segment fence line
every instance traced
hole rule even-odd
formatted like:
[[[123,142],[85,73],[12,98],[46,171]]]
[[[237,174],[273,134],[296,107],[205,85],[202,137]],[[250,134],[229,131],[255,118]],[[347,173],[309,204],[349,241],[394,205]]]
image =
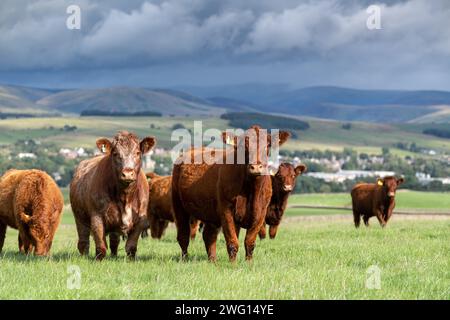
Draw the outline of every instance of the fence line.
[[[318,209],[333,210],[352,211],[352,208],[347,206],[348,207],[328,206],[306,205],[288,205],[288,208],[293,208],[314,209]],[[395,210],[394,212],[395,214],[406,215],[437,215],[450,216],[450,212],[439,212],[417,211],[401,211]]]

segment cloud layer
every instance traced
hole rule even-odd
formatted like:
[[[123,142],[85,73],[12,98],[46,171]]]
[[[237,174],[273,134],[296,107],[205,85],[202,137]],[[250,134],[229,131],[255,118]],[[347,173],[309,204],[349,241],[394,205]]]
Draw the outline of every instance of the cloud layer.
[[[20,72],[58,73],[73,70],[104,71],[156,68],[162,72],[167,67],[167,74],[176,74],[176,65],[201,72],[223,69],[236,70],[240,65],[267,76],[272,72],[277,81],[297,82],[294,72],[302,72],[314,82],[327,83],[327,79],[336,82],[335,72],[340,72],[344,81],[355,82],[360,77],[362,83],[376,86],[397,73],[397,81],[408,74],[441,81],[447,79],[441,70],[450,68],[450,2],[446,0],[427,1],[423,0],[391,1],[380,4],[382,30],[368,30],[366,26],[368,1],[337,1],[330,0],[308,1],[233,0],[229,1],[195,0],[126,1],[62,0],[2,0],[0,4],[0,70],[9,74]],[[67,30],[66,25],[66,7],[71,4],[78,4],[82,11],[82,30]],[[424,80],[417,79],[418,85]]]

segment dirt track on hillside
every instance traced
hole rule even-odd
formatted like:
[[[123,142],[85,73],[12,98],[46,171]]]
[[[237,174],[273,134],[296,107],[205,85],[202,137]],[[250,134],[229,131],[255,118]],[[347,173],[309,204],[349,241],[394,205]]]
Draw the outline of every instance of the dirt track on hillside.
[[[339,220],[344,221],[353,221],[353,217],[352,214],[332,214],[328,215],[311,215],[307,216],[307,215],[286,217],[282,220],[285,222],[308,221],[335,221]],[[450,215],[440,215],[424,214],[404,215],[400,214],[396,215],[394,214],[391,218],[392,221],[401,220],[450,220]]]

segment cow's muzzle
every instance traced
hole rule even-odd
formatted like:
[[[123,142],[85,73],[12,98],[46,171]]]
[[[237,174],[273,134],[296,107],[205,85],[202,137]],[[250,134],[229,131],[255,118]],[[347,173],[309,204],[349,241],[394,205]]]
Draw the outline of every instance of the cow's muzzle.
[[[249,169],[248,170],[250,174],[255,175],[262,175],[269,174],[267,167],[262,165],[263,164],[255,164],[253,165],[249,165]]]
[[[136,181],[136,174],[134,170],[132,169],[125,169],[123,170],[122,170],[120,178],[121,182],[125,184],[130,184],[135,181]]]
[[[284,185],[283,188],[284,191],[289,192],[293,190],[293,186],[291,185]]]
[[[388,192],[388,196],[391,197],[395,197],[395,192]]]

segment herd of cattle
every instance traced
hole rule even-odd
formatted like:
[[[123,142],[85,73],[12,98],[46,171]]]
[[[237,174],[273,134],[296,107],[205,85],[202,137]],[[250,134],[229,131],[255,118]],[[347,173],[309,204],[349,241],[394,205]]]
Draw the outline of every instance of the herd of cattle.
[[[258,158],[250,163],[248,158],[249,142],[245,135],[236,137],[225,131],[221,138],[231,146],[224,149],[190,149],[181,157],[194,157],[205,152],[211,152],[220,158],[237,157],[237,147],[243,147],[245,151],[245,160],[244,164],[208,163],[175,162],[172,176],[159,176],[153,173],[144,173],[141,167],[142,155],[150,151],[157,141],[154,137],[147,137],[142,140],[132,133],[121,131],[111,140],[104,138],[98,139],[96,143],[102,154],[81,162],[75,172],[70,187],[70,200],[78,235],[78,250],[83,255],[88,255],[90,235],[94,237],[96,259],[101,260],[106,256],[108,235],[111,255],[116,256],[121,238],[126,239],[125,250],[128,257],[135,258],[139,237],[144,235],[149,227],[152,238],[161,238],[169,222],[176,222],[177,238],[183,258],[187,258],[189,242],[201,228],[208,257],[210,261],[216,261],[216,243],[219,230],[223,232],[230,261],[235,261],[239,246],[238,240],[240,228],[246,229],[245,246],[246,259],[251,260],[258,234],[260,238],[266,238],[266,224],[269,225],[269,237],[274,239],[286,208],[288,197],[295,187],[297,177],[307,170],[305,165],[294,166],[288,163],[282,163],[275,174],[267,176],[267,164]],[[63,197],[57,185],[49,175],[39,170],[9,170],[0,179],[0,252],[3,247],[7,226],[18,229],[19,250],[25,254],[48,255],[60,220],[64,204]],[[383,228],[391,216],[395,205],[395,191],[404,180],[393,177],[386,177],[373,184],[357,184],[351,191],[355,227],[359,227],[361,215],[367,226],[370,216],[376,216]],[[282,145],[291,135],[285,131],[280,131],[278,144]],[[267,136],[267,144],[257,148],[269,152],[272,137]],[[261,129],[256,125],[252,129],[258,135]]]

